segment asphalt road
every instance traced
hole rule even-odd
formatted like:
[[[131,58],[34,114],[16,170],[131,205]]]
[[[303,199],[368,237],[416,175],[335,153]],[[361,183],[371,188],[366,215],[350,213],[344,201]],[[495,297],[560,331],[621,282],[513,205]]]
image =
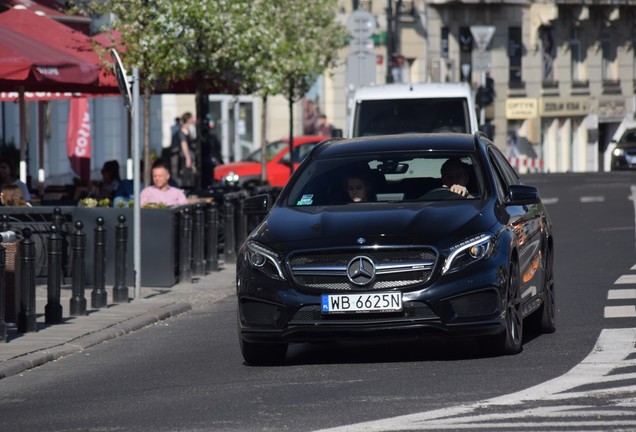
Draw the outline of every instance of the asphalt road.
[[[511,424],[503,430],[636,430],[635,352],[623,356],[618,348],[613,350],[615,340],[630,340],[636,317],[617,317],[620,307],[636,305],[636,299],[610,300],[609,290],[635,287],[615,284],[620,277],[636,273],[634,210],[631,187],[636,184],[636,173],[526,176],[526,183],[537,185],[548,205],[556,236],[555,272],[557,299],[557,333],[527,339],[519,356],[484,358],[476,343],[429,342],[377,346],[356,344],[292,345],[285,365],[277,367],[250,367],[243,364],[236,337],[234,296],[60,360],[0,381],[0,424],[3,431],[308,431],[342,427],[337,430],[467,430],[492,430],[505,419]],[[610,370],[593,383],[592,372],[601,363]],[[562,406],[579,408],[574,418],[571,409],[554,414]],[[600,361],[588,360],[591,352],[606,356]],[[607,347],[595,344],[601,335],[607,338]],[[602,396],[596,391],[602,383]]]

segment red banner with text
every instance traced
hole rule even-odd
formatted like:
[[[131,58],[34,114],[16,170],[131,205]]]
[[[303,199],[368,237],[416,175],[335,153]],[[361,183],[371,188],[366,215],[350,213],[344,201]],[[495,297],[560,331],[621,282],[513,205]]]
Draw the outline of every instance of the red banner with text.
[[[87,98],[78,98],[70,100],[70,107],[67,131],[67,153],[73,170],[83,181],[90,181],[90,161],[92,153],[91,142],[91,130],[90,115]]]

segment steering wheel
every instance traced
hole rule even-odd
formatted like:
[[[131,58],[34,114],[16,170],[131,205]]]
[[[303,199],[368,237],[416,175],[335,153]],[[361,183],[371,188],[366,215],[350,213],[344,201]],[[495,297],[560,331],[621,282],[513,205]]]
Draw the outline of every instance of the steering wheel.
[[[455,198],[461,198],[461,195],[451,191],[448,187],[438,187],[431,190],[420,196],[419,200],[441,200]]]

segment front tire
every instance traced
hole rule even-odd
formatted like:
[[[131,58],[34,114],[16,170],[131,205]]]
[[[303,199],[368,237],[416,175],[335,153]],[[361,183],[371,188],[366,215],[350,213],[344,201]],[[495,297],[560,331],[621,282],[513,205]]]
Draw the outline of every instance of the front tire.
[[[538,333],[552,333],[556,331],[555,314],[555,299],[554,286],[553,263],[553,252],[549,248],[546,253],[543,290],[543,303],[539,310],[537,311],[530,317],[533,330],[534,330]]]
[[[521,302],[519,272],[518,265],[514,262],[510,262],[506,290],[505,317],[505,329],[503,333],[492,338],[487,345],[491,353],[495,355],[509,355],[518,354],[522,349],[523,327],[523,319],[521,313]]]

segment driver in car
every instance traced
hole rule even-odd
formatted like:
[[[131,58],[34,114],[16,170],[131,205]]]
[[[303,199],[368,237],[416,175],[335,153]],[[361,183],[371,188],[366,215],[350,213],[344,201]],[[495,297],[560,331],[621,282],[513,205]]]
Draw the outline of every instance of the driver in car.
[[[447,188],[451,191],[463,197],[472,198],[466,187],[470,178],[468,165],[462,162],[460,158],[450,158],[441,166],[441,176],[443,187]]]

